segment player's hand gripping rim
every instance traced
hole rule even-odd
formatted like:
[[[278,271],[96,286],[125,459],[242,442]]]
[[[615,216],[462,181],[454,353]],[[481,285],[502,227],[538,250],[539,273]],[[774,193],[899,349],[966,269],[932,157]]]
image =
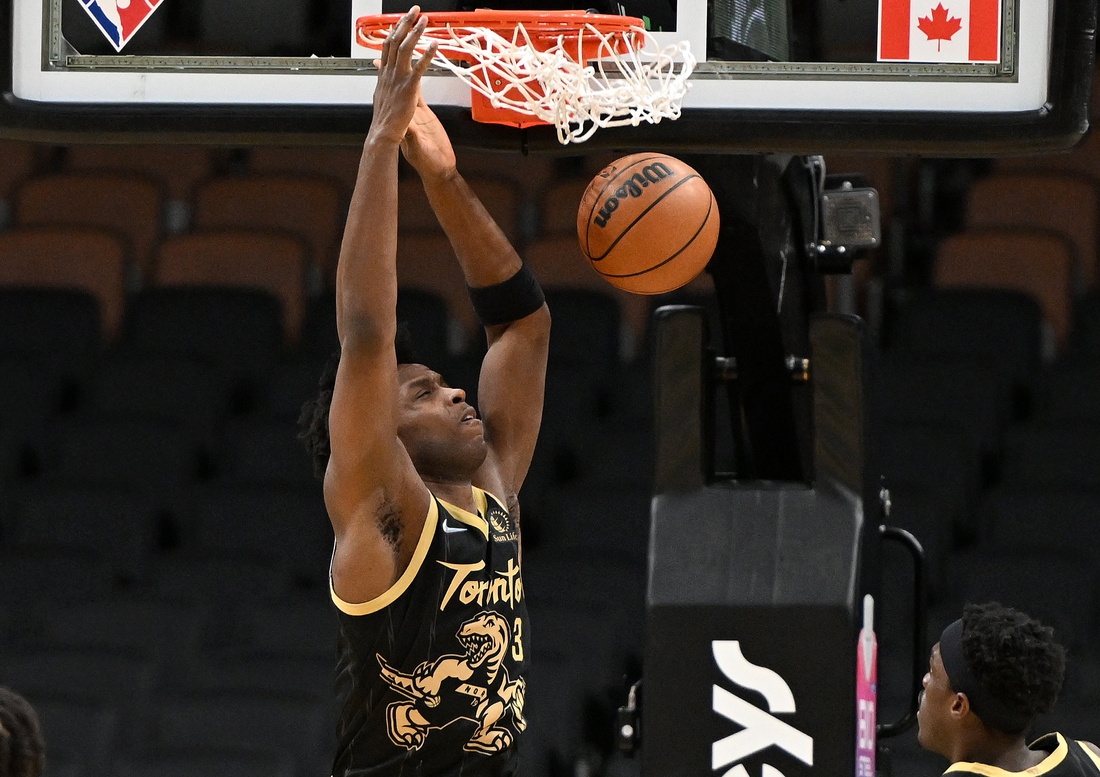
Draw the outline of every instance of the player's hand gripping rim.
[[[383,43],[380,56],[375,62],[379,72],[374,95],[371,134],[395,143],[401,143],[415,112],[422,76],[430,65],[438,44],[433,41],[418,60],[413,61],[414,52],[427,24],[427,17],[421,14],[419,6],[414,6],[401,19]]]

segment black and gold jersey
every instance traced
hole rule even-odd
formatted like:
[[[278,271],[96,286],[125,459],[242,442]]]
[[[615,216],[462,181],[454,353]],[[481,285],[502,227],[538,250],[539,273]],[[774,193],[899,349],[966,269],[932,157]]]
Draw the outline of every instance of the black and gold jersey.
[[[1096,755],[1088,746],[1075,740],[1069,740],[1058,733],[1050,733],[1036,740],[1029,745],[1029,749],[1048,752],[1048,756],[1037,765],[1022,772],[1013,772],[981,763],[957,762],[947,769],[945,775],[963,772],[977,774],[985,777],[1100,777],[1100,756]]]
[[[517,526],[499,499],[475,487],[476,515],[432,497],[424,529],[409,567],[384,595],[363,604],[348,604],[331,591],[340,624],[336,684],[338,716],[334,777],[397,776],[493,776],[514,774],[518,765],[518,741],[526,726],[524,715],[527,613],[522,583]]]

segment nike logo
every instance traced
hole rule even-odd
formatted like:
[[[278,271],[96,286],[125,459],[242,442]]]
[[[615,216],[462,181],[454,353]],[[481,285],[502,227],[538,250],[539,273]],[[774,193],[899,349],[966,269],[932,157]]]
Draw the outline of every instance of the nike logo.
[[[443,530],[447,533],[451,533],[460,532],[464,531],[466,527],[464,526],[455,527],[451,526],[447,523],[447,519],[444,519],[443,524],[442,522]]]

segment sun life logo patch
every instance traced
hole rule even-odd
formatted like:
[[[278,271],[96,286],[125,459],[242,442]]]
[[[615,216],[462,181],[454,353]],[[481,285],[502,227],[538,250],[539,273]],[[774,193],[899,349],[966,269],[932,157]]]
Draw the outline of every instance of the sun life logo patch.
[[[80,0],[81,4],[97,26],[114,47],[119,52],[160,6],[162,0]]]

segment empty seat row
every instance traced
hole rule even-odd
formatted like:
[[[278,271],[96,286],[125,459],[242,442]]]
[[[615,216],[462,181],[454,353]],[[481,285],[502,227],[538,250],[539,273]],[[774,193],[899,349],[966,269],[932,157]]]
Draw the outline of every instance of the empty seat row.
[[[141,277],[152,277],[157,260],[156,247],[164,238],[181,233],[228,229],[244,229],[297,238],[302,245],[305,260],[325,277],[332,278],[340,245],[347,199],[338,183],[325,176],[305,173],[275,172],[207,178],[195,184],[193,196],[186,202],[168,199],[164,186],[152,177],[124,169],[117,171],[83,171],[43,174],[24,179],[16,186],[11,201],[10,224],[17,228],[40,227],[74,227],[99,229],[119,237],[125,256]],[[471,187],[514,245],[523,246],[539,235],[555,233],[539,226],[533,206],[529,208],[515,183],[504,178],[479,176],[469,179]],[[412,176],[399,181],[399,229],[403,234],[442,233],[418,177]],[[562,203],[574,220],[579,197],[572,204]],[[556,202],[552,188],[548,201]]]
[[[317,699],[289,694],[208,694],[202,697],[174,696],[159,701],[146,720],[149,730],[139,743],[125,742],[125,722],[113,706],[61,697],[27,695],[39,714],[47,747],[47,764],[54,761],[86,777],[117,777],[121,775],[235,775],[268,774],[301,777],[327,769],[331,755],[332,725],[327,705]]]

